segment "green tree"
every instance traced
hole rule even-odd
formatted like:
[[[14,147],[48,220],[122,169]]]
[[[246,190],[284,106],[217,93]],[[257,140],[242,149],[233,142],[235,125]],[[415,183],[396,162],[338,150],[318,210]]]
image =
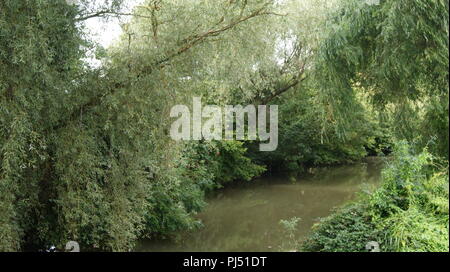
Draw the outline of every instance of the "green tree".
[[[82,61],[93,46],[83,36],[83,21],[95,17],[120,15],[120,1],[78,1],[68,4],[65,0],[19,1],[6,0],[0,3],[0,233],[2,239],[0,250],[10,251],[53,244],[61,246],[69,240],[77,240],[84,249],[119,250],[132,249],[138,237],[161,234],[196,225],[192,216],[203,204],[203,185],[199,177],[189,178],[187,169],[176,168],[182,158],[183,144],[174,144],[168,136],[169,110],[173,102],[182,101],[183,72],[195,68],[195,58],[203,54],[206,59],[214,54],[209,47],[221,34],[238,29],[261,16],[271,16],[272,1],[223,1],[219,4],[215,1],[199,1],[193,4],[182,1],[147,1],[133,12],[133,22],[126,26],[122,42],[111,51],[104,66],[97,70],[89,70]],[[143,31],[137,36],[131,31]],[[242,149],[236,148],[238,158]]]
[[[369,5],[364,1],[346,0],[330,20],[328,37],[323,41],[316,57],[316,80],[323,96],[323,103],[330,105],[330,110],[339,124],[338,131],[344,131],[350,127],[357,118],[353,114],[355,106],[355,88],[368,94],[377,110],[387,117],[398,138],[418,141],[422,147],[428,143],[435,154],[448,158],[448,91],[448,64],[449,36],[448,32],[449,12],[449,1],[439,0],[428,1],[424,0],[415,1],[399,0],[381,0],[379,5]],[[436,141],[430,143],[434,136]]]

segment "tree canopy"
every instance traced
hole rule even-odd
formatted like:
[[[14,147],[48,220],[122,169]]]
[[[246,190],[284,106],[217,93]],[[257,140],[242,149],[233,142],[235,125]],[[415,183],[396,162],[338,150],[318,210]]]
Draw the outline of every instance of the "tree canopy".
[[[62,245],[69,240],[77,240],[85,249],[119,251],[133,249],[137,240],[143,237],[168,236],[179,230],[196,228],[200,224],[193,216],[205,206],[204,193],[235,181],[250,180],[266,171],[300,171],[309,165],[325,165],[356,161],[370,153],[379,154],[387,151],[394,139],[406,139],[417,144],[418,149],[428,146],[433,154],[448,160],[448,2],[443,0],[380,0],[380,5],[371,5],[359,0],[308,1],[236,0],[147,0],[135,6],[131,13],[123,11],[124,1],[1,0],[0,8],[0,252],[41,248],[49,244]],[[270,153],[255,152],[255,142],[213,141],[175,142],[168,137],[171,120],[169,112],[172,105],[189,103],[194,95],[211,104],[280,104],[280,149]],[[84,21],[97,17],[107,18],[113,16],[126,16],[131,19],[122,26],[123,34],[110,48],[101,48],[86,34]],[[90,67],[86,62],[93,50],[103,64],[96,68]]]

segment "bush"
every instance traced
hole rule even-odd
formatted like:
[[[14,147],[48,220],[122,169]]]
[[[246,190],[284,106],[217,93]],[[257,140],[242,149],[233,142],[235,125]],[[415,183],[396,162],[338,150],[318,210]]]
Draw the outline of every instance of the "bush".
[[[373,240],[379,242],[382,251],[416,252],[421,251],[449,251],[449,213],[448,172],[441,173],[436,171],[432,156],[425,150],[417,155],[413,154],[408,144],[402,141],[396,145],[393,158],[383,172],[383,184],[371,195],[364,196],[321,221],[314,229],[312,234],[302,246],[302,250],[313,251],[364,251],[366,243]]]
[[[184,153],[187,164],[184,166],[185,170],[185,174],[197,180],[210,180],[202,183],[208,184],[205,189],[219,188],[228,183],[235,181],[248,181],[261,174],[265,171],[265,167],[254,163],[247,155],[247,149],[243,146],[243,142],[235,141],[214,141],[210,142],[192,142],[187,145]]]
[[[303,242],[301,250],[303,251],[326,252],[358,252],[364,250],[368,241],[379,241],[381,234],[380,232],[372,222],[370,217],[367,213],[367,205],[362,201],[354,203],[350,204],[338,210],[333,215],[323,219],[317,224],[313,225],[313,232],[311,236]]]

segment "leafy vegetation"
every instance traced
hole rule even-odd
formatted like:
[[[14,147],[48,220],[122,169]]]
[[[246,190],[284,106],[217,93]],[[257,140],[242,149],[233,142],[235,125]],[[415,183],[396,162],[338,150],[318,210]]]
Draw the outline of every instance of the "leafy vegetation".
[[[282,251],[286,251],[286,250],[290,251],[295,250],[296,245],[297,246],[298,242],[296,238],[295,232],[297,229],[298,222],[301,221],[301,218],[295,217],[292,218],[284,220],[280,220],[280,222],[279,222],[283,229],[286,242],[285,242],[280,246],[280,250]]]
[[[383,129],[377,121],[370,118],[369,113],[360,108],[358,122],[354,123],[351,129],[347,130],[347,134],[345,139],[340,138],[335,129],[334,121],[330,120],[323,121],[320,117],[324,112],[325,108],[318,100],[321,96],[316,90],[304,86],[300,88],[291,90],[292,97],[281,98],[277,103],[282,105],[280,116],[279,148],[273,152],[267,153],[258,152],[256,148],[250,149],[251,157],[256,161],[266,165],[273,172],[287,172],[302,173],[306,167],[351,163],[359,160],[371,153],[373,155],[381,155],[389,153],[382,145],[389,145],[393,138],[387,133],[382,134]]]
[[[443,0],[381,0],[379,5],[371,5],[359,0],[283,0],[144,0],[128,13],[125,0],[1,0],[0,6],[0,251],[36,250],[51,244],[61,247],[69,240],[77,240],[84,250],[129,251],[141,237],[169,237],[182,230],[193,230],[201,224],[194,217],[205,205],[205,193],[234,183],[247,182],[267,172],[303,172],[307,167],[355,162],[368,155],[390,154],[393,142],[406,139],[412,145],[399,144],[391,167],[386,170],[382,187],[364,201],[351,204],[320,224],[304,248],[322,251],[357,251],[368,238],[382,241],[382,250],[405,251],[448,251],[448,173],[435,165],[448,165],[448,2]],[[176,142],[169,137],[171,106],[190,103],[193,96],[201,97],[205,103],[218,105],[275,104],[280,108],[278,149],[273,152],[258,152],[259,141],[198,141]],[[123,34],[111,47],[104,48],[92,41],[87,32],[86,22],[94,18],[108,20],[113,17],[128,18],[122,25]],[[285,221],[284,226],[295,227],[295,222]]]
[[[324,218],[315,228],[312,235],[302,244],[302,249],[306,251],[336,251],[353,252],[364,251],[367,243],[371,241],[378,242],[382,251],[424,252],[435,251],[439,252],[448,251],[449,238],[448,171],[435,173],[432,172],[433,157],[426,151],[417,155],[413,155],[408,144],[402,142],[397,145],[394,155],[383,172],[383,182],[381,187],[372,194],[361,196],[359,200],[340,209],[328,218]]]
[[[346,1],[334,17],[335,22],[318,55],[318,76],[327,82],[318,81],[324,92],[329,94],[325,101],[332,106],[331,112],[337,115],[343,114],[346,118],[337,118],[339,132],[354,123],[354,115],[349,110],[354,101],[348,99],[350,89],[362,91],[369,99],[374,109],[389,127],[393,137],[415,143],[408,147],[403,141],[398,144],[394,162],[385,170],[383,185],[375,194],[349,206],[324,221],[304,246],[304,250],[335,251],[362,251],[364,243],[373,238],[380,242],[383,251],[448,251],[448,173],[448,90],[448,1],[394,1],[386,0],[377,5],[368,6],[356,1]],[[431,165],[431,158],[447,166],[443,171]],[[433,157],[428,151],[420,152],[425,147],[437,157]]]

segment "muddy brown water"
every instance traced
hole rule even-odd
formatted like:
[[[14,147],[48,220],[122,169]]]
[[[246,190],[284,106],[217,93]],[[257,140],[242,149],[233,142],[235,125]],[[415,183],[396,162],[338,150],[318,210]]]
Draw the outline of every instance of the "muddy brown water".
[[[142,240],[135,251],[199,251],[203,252],[214,251],[278,251],[286,249],[286,242],[290,240],[280,221],[295,217],[300,218],[295,233],[295,239],[301,241],[309,234],[314,223],[318,222],[319,218],[331,214],[333,208],[338,207],[355,198],[358,192],[365,190],[371,190],[379,184],[381,178],[382,158],[368,158],[363,162],[357,164],[333,167],[325,167],[312,169],[311,173],[295,179],[284,177],[264,177],[241,185],[223,189],[208,198],[208,206],[197,217],[204,224],[202,228],[183,234],[177,241],[171,240]]]

